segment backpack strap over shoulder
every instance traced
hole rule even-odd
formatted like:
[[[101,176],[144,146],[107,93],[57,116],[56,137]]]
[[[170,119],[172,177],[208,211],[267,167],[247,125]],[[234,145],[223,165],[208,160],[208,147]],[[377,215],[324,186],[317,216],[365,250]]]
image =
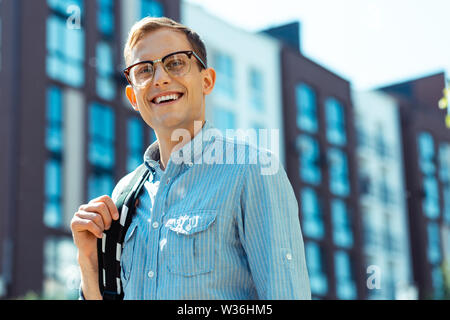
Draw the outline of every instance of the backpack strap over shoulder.
[[[115,203],[120,215],[119,220],[113,220],[110,229],[104,231],[102,239],[98,239],[97,244],[99,283],[100,291],[104,300],[122,300],[124,296],[121,280],[121,269],[120,260],[124,238],[136,209],[136,201],[142,188],[151,171],[143,164],[136,169],[136,170],[129,183],[121,190]]]

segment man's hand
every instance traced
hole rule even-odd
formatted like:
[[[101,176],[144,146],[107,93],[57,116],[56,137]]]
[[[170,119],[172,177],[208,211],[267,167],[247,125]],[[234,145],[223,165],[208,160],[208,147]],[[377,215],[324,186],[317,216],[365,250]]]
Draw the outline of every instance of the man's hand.
[[[112,199],[105,195],[92,200],[87,204],[82,204],[74,215],[71,221],[71,228],[74,242],[78,250],[78,261],[80,265],[82,280],[82,286],[84,295],[87,299],[94,298],[101,298],[98,286],[98,268],[97,245],[97,239],[102,238],[103,231],[109,229],[113,220],[119,220],[119,212]]]
[[[91,257],[96,256],[97,242],[97,238],[102,238],[103,231],[109,229],[113,220],[119,220],[119,213],[112,199],[108,196],[105,195],[92,200],[87,204],[81,205],[71,221],[71,228],[75,244],[79,251],[79,255],[86,257]]]

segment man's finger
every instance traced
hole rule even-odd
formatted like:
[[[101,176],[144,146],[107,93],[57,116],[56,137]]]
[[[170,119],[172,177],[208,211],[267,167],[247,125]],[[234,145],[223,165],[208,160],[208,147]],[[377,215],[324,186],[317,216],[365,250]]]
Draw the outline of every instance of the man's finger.
[[[98,238],[102,238],[103,234],[103,229],[97,225],[98,224],[91,219],[90,218],[92,214],[93,213],[81,212],[77,212],[72,222],[71,227],[73,231],[78,232],[88,231]]]
[[[117,220],[119,219],[119,213],[116,206],[114,202],[109,196],[105,195],[104,195],[90,201],[89,203],[103,202],[108,207],[109,211],[111,214],[112,219]]]

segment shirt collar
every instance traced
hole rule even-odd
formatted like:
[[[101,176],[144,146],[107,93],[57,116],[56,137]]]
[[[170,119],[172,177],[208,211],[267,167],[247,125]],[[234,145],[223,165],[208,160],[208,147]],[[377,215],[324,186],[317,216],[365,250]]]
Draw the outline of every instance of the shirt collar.
[[[208,130],[214,128],[212,124],[206,119],[205,122],[201,130],[185,145],[177,152],[182,154],[191,153],[191,158],[190,156],[191,163],[195,163],[195,159],[202,155],[206,148],[209,144],[209,142],[202,141],[203,134]],[[159,143],[160,142],[156,141],[150,145],[145,152],[143,157],[145,165],[150,169],[155,169],[159,166],[160,158]]]

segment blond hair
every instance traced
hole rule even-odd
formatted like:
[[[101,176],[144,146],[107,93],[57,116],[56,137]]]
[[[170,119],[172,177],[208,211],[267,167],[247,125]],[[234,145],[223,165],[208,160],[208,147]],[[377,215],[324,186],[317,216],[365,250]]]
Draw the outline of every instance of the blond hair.
[[[143,37],[150,32],[165,28],[172,29],[184,33],[193,50],[203,61],[207,66],[207,54],[205,44],[197,33],[189,28],[167,17],[145,17],[134,24],[129,33],[127,41],[124,50],[125,65],[129,65],[132,50]]]

